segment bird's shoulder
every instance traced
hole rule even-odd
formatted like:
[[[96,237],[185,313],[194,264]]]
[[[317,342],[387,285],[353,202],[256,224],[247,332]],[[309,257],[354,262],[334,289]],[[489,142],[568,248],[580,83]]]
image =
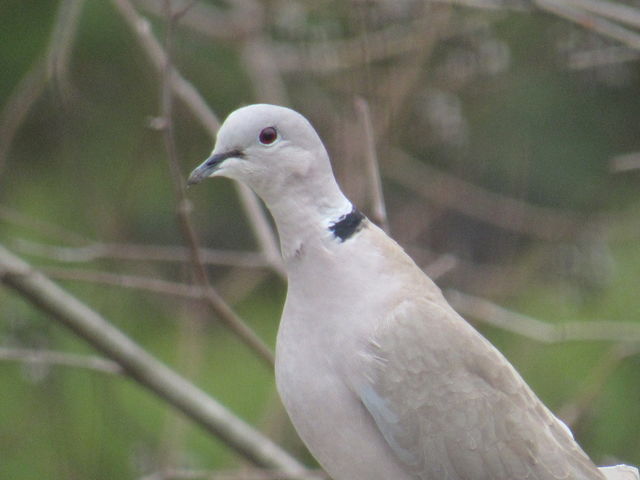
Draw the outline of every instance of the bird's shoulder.
[[[377,326],[369,341],[366,380],[360,387],[360,396],[388,443],[409,468],[415,470],[421,479],[446,478],[528,479],[547,480],[559,478],[594,479],[602,478],[591,462],[574,441],[568,429],[546,408],[502,354],[451,308],[444,300],[408,297],[400,301]]]

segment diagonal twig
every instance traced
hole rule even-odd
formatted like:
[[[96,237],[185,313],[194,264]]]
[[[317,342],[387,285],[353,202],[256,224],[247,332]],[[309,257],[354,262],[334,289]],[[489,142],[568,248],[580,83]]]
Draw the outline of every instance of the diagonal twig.
[[[274,363],[274,356],[271,350],[259,337],[226,303],[210,284],[207,273],[201,258],[198,238],[192,223],[190,215],[190,203],[185,193],[186,184],[180,170],[174,132],[172,113],[173,106],[171,82],[173,70],[170,49],[164,58],[165,62],[162,72],[161,104],[164,127],[162,131],[168,158],[177,209],[178,222],[183,236],[188,246],[195,282],[207,290],[205,299],[208,305],[225,324],[247,345],[257,353],[259,357],[272,368]],[[170,15],[167,30],[167,45],[171,47],[173,31],[175,27],[174,18]]]
[[[82,368],[110,374],[118,374],[122,373],[122,369],[119,364],[110,360],[97,356],[83,355],[47,350],[41,350],[22,348],[18,348],[0,347],[0,360],[7,360],[30,364],[40,364]]]
[[[620,321],[592,321],[564,322],[556,324],[547,323],[520,313],[513,312],[488,300],[470,295],[454,290],[446,290],[446,295],[452,306],[460,313],[498,328],[518,334],[543,343],[553,343],[573,341],[608,341],[634,343],[640,343],[640,324]]]
[[[384,164],[382,174],[427,199],[463,214],[509,231],[530,235],[536,238],[553,241],[571,237],[585,225],[586,220],[581,218],[577,213],[566,214],[547,208],[531,205],[523,201],[492,192],[467,182],[419,161],[396,148],[388,153],[394,159]]]
[[[305,467],[274,443],[237,417],[197,387],[159,361],[93,310],[4,248],[0,245],[0,283],[12,288],[23,297],[80,336],[110,359],[118,363],[128,376],[179,410],[199,425],[220,438],[238,452],[258,466],[277,469],[306,478]]]
[[[260,247],[271,263],[275,272],[284,278],[284,270],[280,257],[276,239],[265,214],[253,192],[246,186],[234,181],[243,208],[249,220],[250,227],[252,228]],[[153,34],[149,22],[134,9],[129,0],[112,0],[112,2],[127,24],[135,33],[143,50],[159,73],[163,71],[167,62],[167,55],[162,46]],[[182,76],[176,69],[172,67],[169,77],[169,84],[178,98],[182,100],[186,106],[209,134],[214,137],[220,125],[218,118],[209,107],[195,87]]]
[[[355,101],[355,105],[363,130],[365,142],[365,158],[366,172],[369,187],[368,191],[370,199],[372,220],[382,228],[385,232],[389,233],[389,226],[384,197],[380,175],[380,171],[377,154],[374,129],[373,128],[369,106],[366,100],[361,97],[357,97]]]

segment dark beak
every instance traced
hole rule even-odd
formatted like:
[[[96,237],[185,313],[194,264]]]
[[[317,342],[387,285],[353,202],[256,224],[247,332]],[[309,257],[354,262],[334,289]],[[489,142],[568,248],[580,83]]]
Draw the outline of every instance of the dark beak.
[[[213,174],[226,159],[234,157],[241,157],[242,153],[236,149],[231,151],[212,155],[199,166],[191,172],[187,181],[187,185],[190,186],[199,183]]]

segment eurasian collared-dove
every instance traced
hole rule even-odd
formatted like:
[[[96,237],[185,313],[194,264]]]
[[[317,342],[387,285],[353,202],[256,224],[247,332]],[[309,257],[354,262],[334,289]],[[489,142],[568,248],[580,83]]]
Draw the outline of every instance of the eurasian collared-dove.
[[[313,455],[335,480],[593,480],[635,478],[633,469],[599,470],[579,447],[568,428],[545,407],[502,354],[452,309],[438,288],[393,240],[361,214],[342,193],[334,178],[327,153],[317,133],[303,116],[287,108],[262,104],[245,107],[231,113],[220,129],[212,155],[189,176],[190,185],[210,176],[225,176],[245,183],[261,197],[275,219],[288,278],[288,291],[277,338],[276,377],[278,390],[292,422]]]

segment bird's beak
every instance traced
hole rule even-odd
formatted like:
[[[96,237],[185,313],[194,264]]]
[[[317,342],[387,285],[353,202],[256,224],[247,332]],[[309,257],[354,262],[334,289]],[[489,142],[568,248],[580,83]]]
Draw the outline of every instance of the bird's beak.
[[[190,186],[199,183],[206,178],[210,177],[220,166],[226,159],[234,157],[240,157],[243,155],[237,150],[232,150],[232,151],[213,154],[211,156],[195,169],[190,174],[187,181],[187,185]]]

